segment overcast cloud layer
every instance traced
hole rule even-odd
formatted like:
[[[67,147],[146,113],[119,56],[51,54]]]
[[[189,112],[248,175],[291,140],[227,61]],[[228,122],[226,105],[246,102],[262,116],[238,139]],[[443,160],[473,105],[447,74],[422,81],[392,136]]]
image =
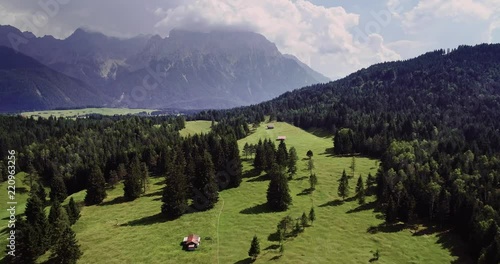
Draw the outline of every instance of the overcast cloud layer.
[[[39,36],[49,34],[59,38],[68,37],[77,27],[86,27],[109,35],[128,37],[140,34],[159,34],[166,37],[171,29],[176,28],[199,31],[222,30],[247,30],[260,33],[276,44],[282,53],[293,54],[316,70],[333,79],[337,79],[357,70],[378,62],[410,58],[430,50],[441,48],[452,48],[462,44],[476,44],[486,42],[500,42],[500,0],[387,0],[383,1],[299,0],[157,0],[142,1],[128,0],[87,1],[65,0],[16,0],[0,0],[0,24],[8,24],[34,33]]]

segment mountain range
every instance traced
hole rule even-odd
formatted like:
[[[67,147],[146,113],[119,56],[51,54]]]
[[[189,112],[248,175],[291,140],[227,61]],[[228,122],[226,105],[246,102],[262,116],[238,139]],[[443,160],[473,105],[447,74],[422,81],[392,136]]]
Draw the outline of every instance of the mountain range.
[[[249,32],[237,32],[217,31],[206,33],[172,30],[168,37],[163,38],[158,35],[142,35],[126,39],[107,36],[101,33],[79,28],[66,39],[57,39],[51,36],[35,37],[31,32],[23,32],[11,26],[0,26],[0,46],[4,46],[1,55],[1,67],[0,96],[11,102],[0,108],[1,111],[40,110],[61,107],[74,107],[89,106],[196,109],[211,108],[225,108],[253,104],[273,98],[287,91],[316,83],[328,83],[329,79],[313,70],[293,56],[280,53],[276,46],[260,34]],[[12,38],[24,40],[17,45],[12,45]],[[13,66],[14,61],[22,62]]]

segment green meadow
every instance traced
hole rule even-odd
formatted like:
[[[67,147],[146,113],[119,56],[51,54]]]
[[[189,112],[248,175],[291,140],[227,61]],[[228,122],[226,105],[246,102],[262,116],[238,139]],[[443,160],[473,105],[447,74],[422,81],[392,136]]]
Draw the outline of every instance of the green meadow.
[[[256,234],[260,241],[261,253],[255,263],[369,263],[375,250],[380,250],[380,259],[372,263],[470,263],[467,257],[457,252],[463,252],[461,243],[453,234],[422,225],[415,234],[410,230],[401,225],[385,226],[382,214],[374,209],[374,196],[367,197],[367,205],[361,206],[352,198],[343,203],[337,194],[338,181],[344,168],[350,174],[352,157],[335,157],[328,152],[332,145],[332,138],[321,131],[308,132],[285,123],[277,122],[274,129],[268,130],[264,123],[249,136],[239,141],[240,150],[247,143],[257,143],[259,139],[269,138],[274,139],[278,136],[285,136],[288,149],[294,145],[299,155],[298,172],[289,183],[293,204],[287,212],[270,212],[265,206],[268,181],[265,175],[252,175],[251,160],[244,160],[244,179],[239,188],[221,191],[219,201],[213,210],[201,212],[191,212],[176,220],[166,222],[160,215],[161,198],[164,182],[162,177],[150,178],[149,189],[145,195],[131,203],[122,201],[123,190],[121,184],[108,191],[108,196],[101,205],[82,208],[80,220],[73,226],[84,254],[78,263],[249,263],[248,251],[252,237]],[[312,205],[315,209],[317,220],[298,235],[286,240],[284,255],[280,255],[273,234],[280,219],[287,215],[297,219],[304,212],[308,213]],[[378,167],[378,160],[356,156],[355,177],[349,181],[352,197],[358,175],[365,177],[370,171],[374,176]],[[306,153],[312,149],[318,183],[312,195],[302,192],[309,187]],[[201,236],[202,240],[199,248],[193,252],[184,252],[179,244],[191,232]],[[208,132],[206,122],[187,122],[186,131],[190,133]],[[71,195],[81,204],[85,191]],[[1,210],[2,225],[6,225],[7,212]],[[1,201],[6,201],[5,191],[0,194]],[[24,193],[19,199],[26,199]],[[5,182],[1,188],[5,190]]]
[[[29,117],[30,116],[47,118],[51,116],[57,117],[73,117],[85,115],[90,114],[97,114],[110,116],[117,115],[137,114],[143,112],[150,113],[155,110],[147,109],[139,109],[117,108],[86,108],[82,109],[57,110],[40,111],[28,112],[23,112],[21,115]]]
[[[185,128],[179,131],[180,135],[185,137],[191,135],[202,133],[206,133],[210,132],[211,128],[211,121],[205,121],[202,120],[198,121],[190,121],[186,122]]]

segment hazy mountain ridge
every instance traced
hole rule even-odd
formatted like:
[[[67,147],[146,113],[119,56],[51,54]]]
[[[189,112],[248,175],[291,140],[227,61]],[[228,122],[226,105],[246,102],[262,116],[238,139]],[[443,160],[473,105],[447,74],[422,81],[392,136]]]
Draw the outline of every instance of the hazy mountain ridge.
[[[327,78],[315,72],[306,65],[281,54],[275,45],[259,34],[248,32],[222,32],[200,33],[173,29],[165,39],[159,36],[140,36],[128,39],[122,39],[83,29],[78,29],[64,41],[49,36],[29,38],[27,43],[19,45],[19,51],[60,72],[83,81],[110,97],[106,104],[113,106],[156,108],[178,107],[187,109],[198,108],[221,108],[252,104],[273,98],[287,91],[315,83],[326,82]],[[28,35],[10,26],[0,26],[0,46],[12,46],[7,34]],[[141,98],[134,97],[134,89],[144,86],[144,80],[153,70],[155,74],[154,83],[147,84],[157,86],[153,91],[141,89]]]

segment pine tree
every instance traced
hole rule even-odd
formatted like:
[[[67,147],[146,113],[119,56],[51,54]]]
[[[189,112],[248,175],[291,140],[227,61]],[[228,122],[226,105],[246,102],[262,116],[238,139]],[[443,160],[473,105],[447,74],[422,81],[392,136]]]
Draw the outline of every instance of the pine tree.
[[[264,168],[266,171],[267,172],[271,170],[273,165],[276,163],[276,152],[274,143],[270,140],[265,140],[263,145],[264,149]]]
[[[276,154],[276,160],[277,164],[284,167],[287,165],[288,157],[288,153],[286,145],[284,141],[282,140],[279,145]]]
[[[356,176],[355,175],[356,160],[354,156],[352,156],[351,163],[352,177]]]
[[[125,178],[127,175],[127,170],[125,164],[121,163],[118,166],[117,171],[118,181],[125,179]]]
[[[180,151],[175,154],[173,159],[170,159],[168,165],[171,169],[167,170],[166,181],[166,185],[163,192],[162,201],[163,203],[161,209],[162,213],[169,218],[175,218],[179,217],[185,213],[188,210],[187,193],[188,188],[187,183],[187,178],[185,172],[186,162],[184,158],[184,154]]]
[[[309,172],[310,170],[310,174],[312,174],[315,167],[314,162],[315,161],[311,158],[313,157],[309,158],[308,163],[308,167],[307,165]]]
[[[297,164],[298,158],[297,153],[295,147],[291,147],[289,153],[288,158],[288,162],[287,167],[288,165],[288,171],[290,178],[290,179],[295,175],[297,171],[297,167],[296,162]]]
[[[288,230],[289,232],[292,228],[293,223],[293,219],[289,216],[285,216],[287,217],[282,218],[278,224],[277,227],[277,232],[280,236],[280,240],[282,240],[286,237],[287,233]]]
[[[248,159],[248,155],[251,153],[249,144],[247,143],[249,142],[246,142],[243,149],[243,152],[245,156],[245,159]]]
[[[358,203],[360,204],[364,204],[365,202],[365,190],[363,180],[361,175],[360,175],[357,182],[356,189],[356,195],[358,199]]]
[[[68,225],[62,233],[62,234],[58,241],[55,245],[52,251],[51,258],[52,263],[74,264],[78,262],[76,261],[81,257],[82,253],[77,242],[75,233],[73,231]]]
[[[47,196],[45,189],[41,183],[36,185],[36,193],[40,200],[44,206],[47,204],[46,196]]]
[[[105,179],[99,167],[95,166],[91,171],[88,181],[88,185],[86,195],[84,200],[86,205],[94,205],[99,204],[106,198]]]
[[[44,211],[44,207],[42,203],[38,197],[35,192],[31,192],[30,196],[27,201],[25,212],[26,218],[27,223],[30,227],[32,234],[30,234],[30,239],[32,239],[34,250],[36,256],[42,255],[48,248],[48,243],[49,239],[48,234],[49,225]]]
[[[306,154],[308,158],[312,158],[313,156],[313,152],[310,150],[308,150]]]
[[[33,264],[40,254],[37,242],[38,236],[35,231],[31,226],[25,219],[22,218],[16,221],[16,242],[15,255],[13,256],[9,254],[5,256],[6,263],[21,264]]]
[[[51,181],[51,190],[49,195],[52,202],[53,201],[58,200],[59,202],[63,202],[67,197],[67,191],[66,186],[62,177],[61,175],[55,174]]]
[[[261,140],[260,139],[257,145],[256,144],[255,152],[255,156],[253,164],[255,169],[260,172],[264,170],[265,166],[264,148]]]
[[[63,232],[67,226],[70,226],[70,223],[68,215],[65,209],[61,205],[59,201],[55,200],[52,204],[49,214],[48,219],[50,230],[50,236],[51,244],[55,244],[62,235]]]
[[[289,192],[288,181],[287,177],[282,173],[277,164],[274,164],[269,174],[271,179],[269,185],[267,192],[267,202],[270,208],[274,210],[283,211],[287,210],[292,201],[292,199]]]
[[[301,224],[303,228],[307,227],[308,223],[308,218],[305,212],[304,211],[301,217]]]
[[[205,150],[202,156],[197,157],[196,168],[196,175],[195,180],[193,186],[196,190],[193,199],[195,203],[195,207],[200,210],[205,210],[213,208],[215,204],[218,200],[218,186],[215,177],[215,171],[214,166],[212,162],[211,155]]]
[[[109,178],[108,182],[110,187],[113,188],[115,188],[115,186],[119,181],[120,180],[117,172],[118,171],[112,170],[109,173]]]
[[[130,163],[129,168],[125,177],[124,184],[124,196],[126,200],[131,201],[136,199],[140,197],[142,190],[142,183],[141,185],[142,173],[143,173],[138,157],[134,157],[136,158]]]
[[[73,199],[73,197],[71,197],[67,207],[67,212],[70,223],[70,225],[72,225],[76,223],[76,222],[80,217],[80,209]]]
[[[147,191],[149,184],[149,170],[146,163],[142,162],[141,165],[142,172],[141,175],[141,184],[142,188],[141,190],[143,194]]]
[[[37,171],[34,166],[30,163],[28,166],[28,174],[26,174],[26,175],[23,182],[28,185],[29,185],[31,191],[33,188],[34,184],[36,184],[39,180],[39,175]]]
[[[260,253],[260,243],[256,235],[255,234],[252,240],[250,248],[248,252],[248,255],[254,260],[257,258]]]
[[[242,162],[240,158],[237,140],[233,137],[228,144],[229,149],[227,153],[228,164],[225,169],[226,169],[230,176],[229,186],[233,188],[239,187],[241,183],[242,179]]]
[[[309,222],[310,220],[312,226],[313,223],[316,219],[315,210],[314,212],[314,207],[311,207],[309,214]]]
[[[315,186],[316,186],[318,181],[317,178],[316,174],[314,173],[312,174],[311,174],[309,178],[310,186],[310,190],[315,190]]]
[[[376,183],[376,181],[375,177],[373,177],[371,173],[368,173],[368,175],[366,181],[367,189],[370,193],[372,191]]]
[[[344,201],[346,197],[349,196],[349,190],[348,177],[345,171],[345,169],[342,174],[342,176],[339,182],[338,193],[339,196],[342,197],[342,198]]]

